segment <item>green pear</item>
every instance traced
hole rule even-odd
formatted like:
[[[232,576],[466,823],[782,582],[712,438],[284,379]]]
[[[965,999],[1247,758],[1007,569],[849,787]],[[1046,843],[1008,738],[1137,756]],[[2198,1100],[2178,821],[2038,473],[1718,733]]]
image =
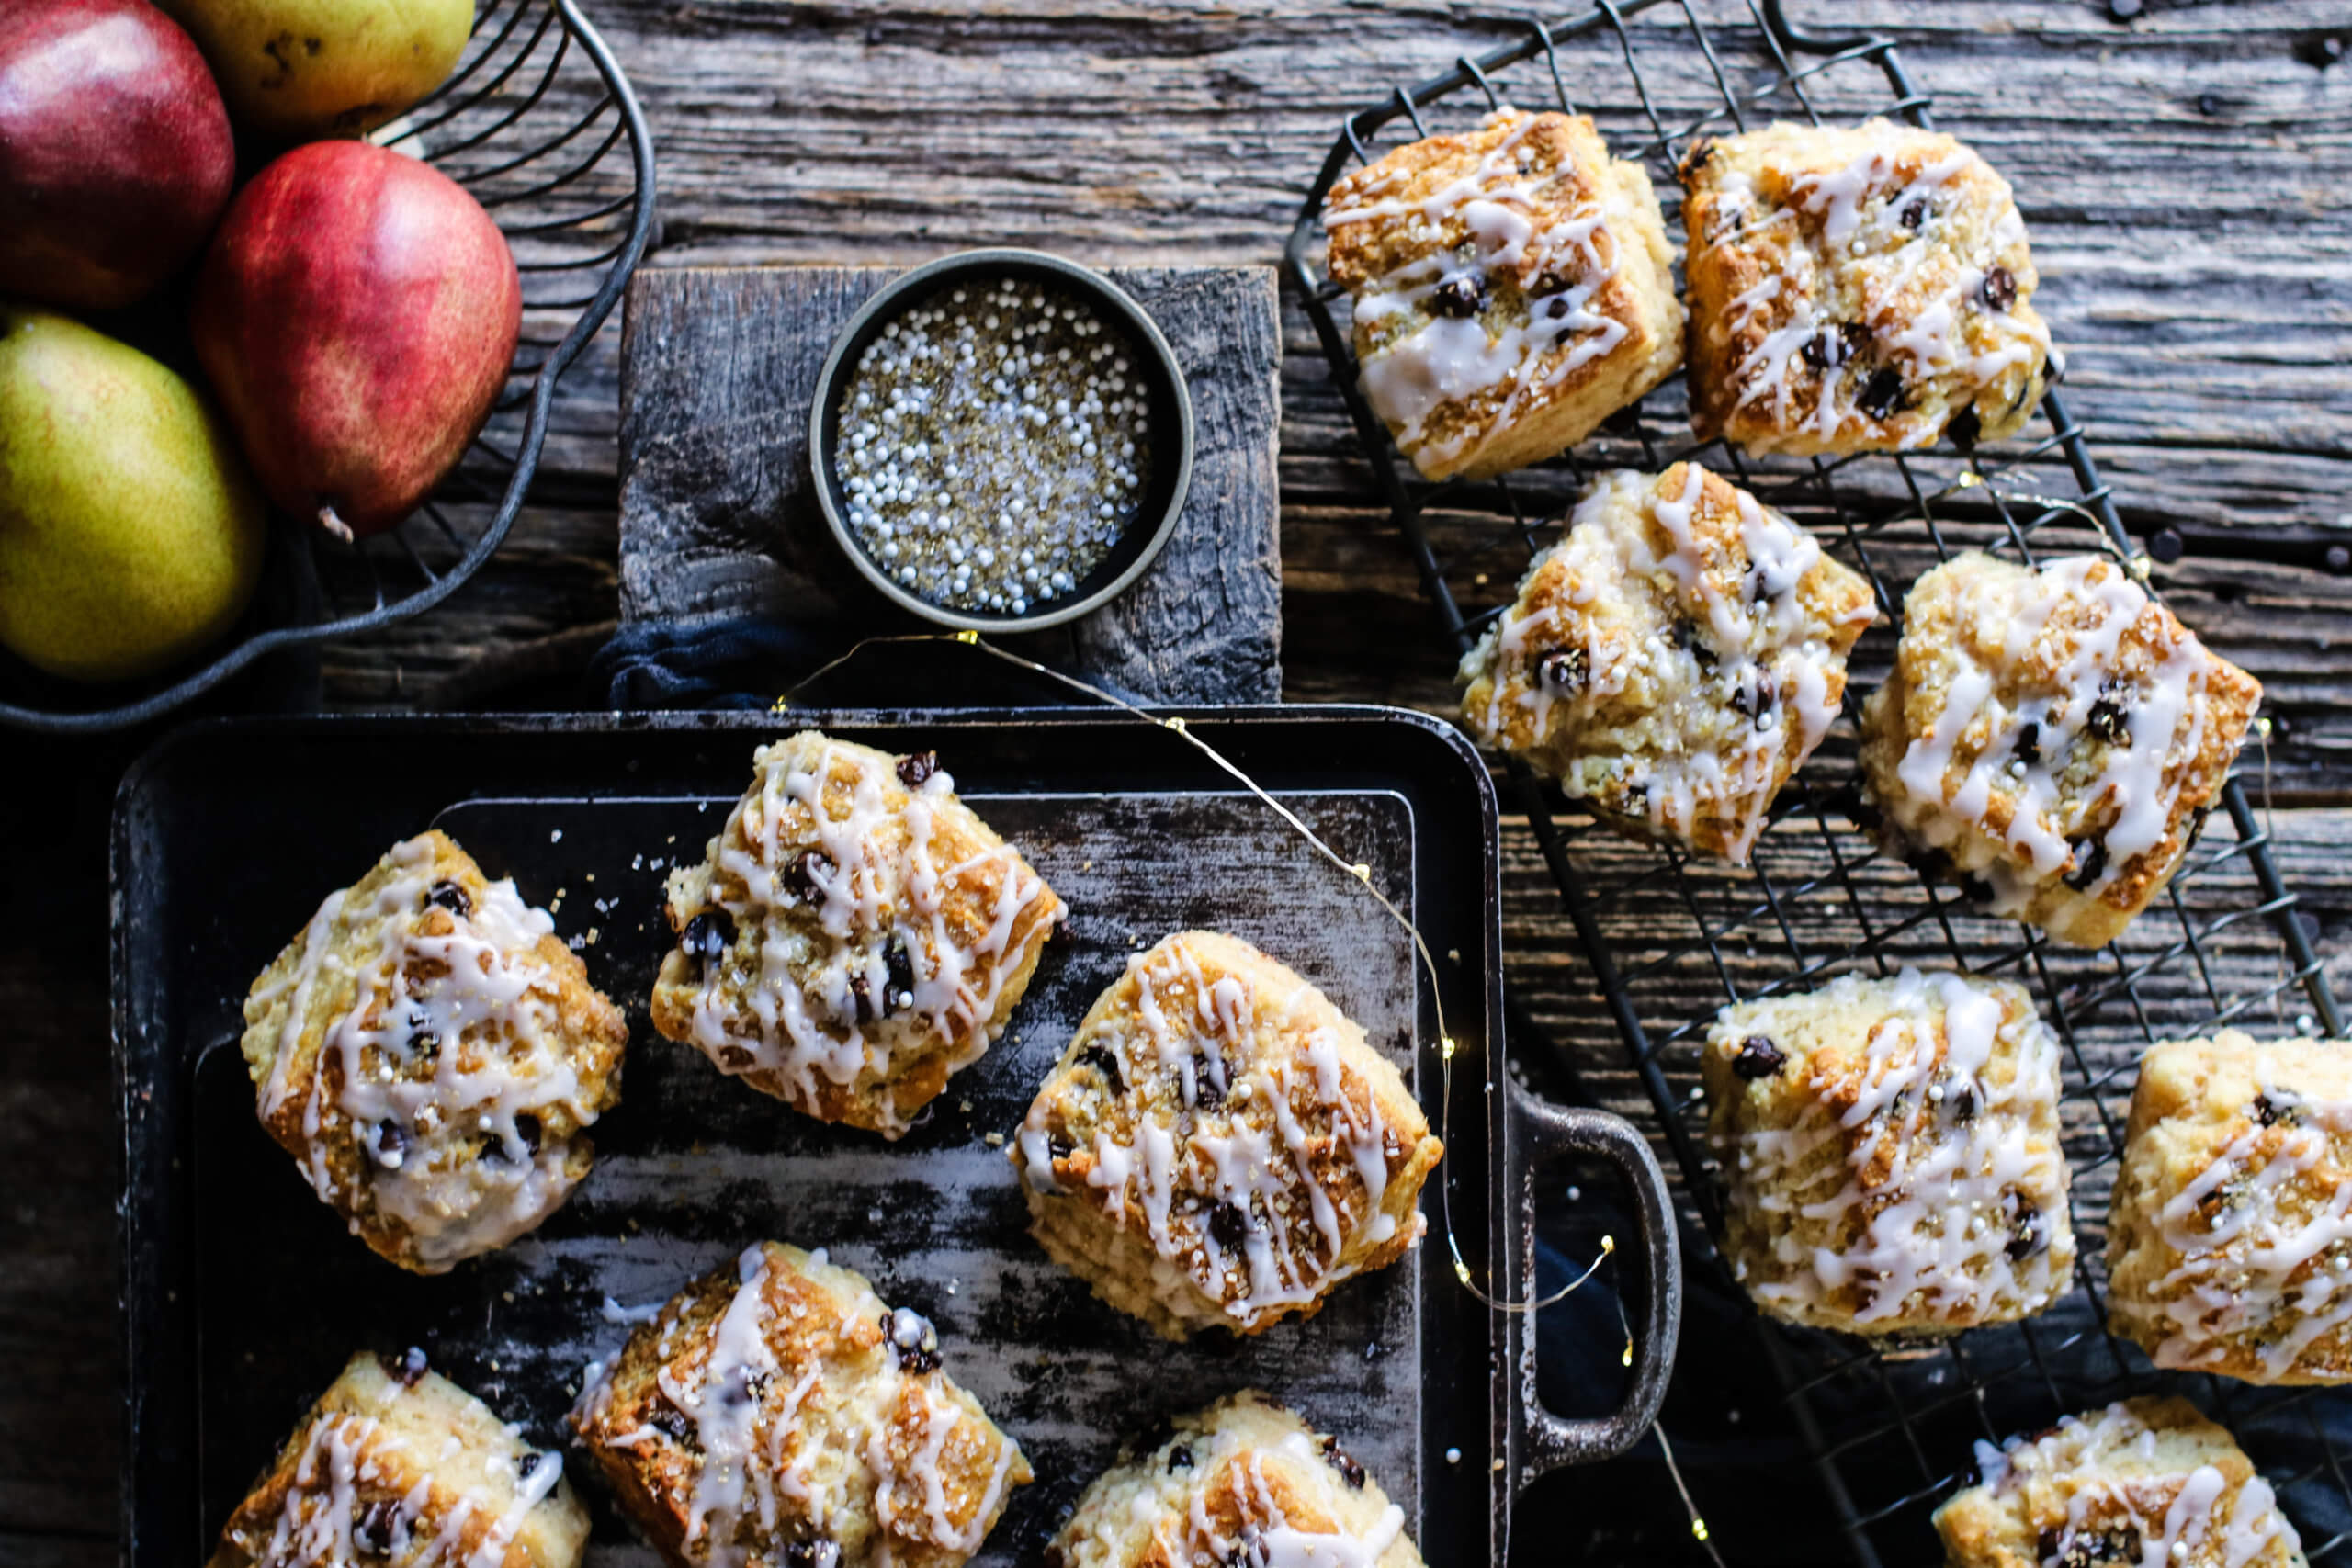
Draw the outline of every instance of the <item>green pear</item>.
[[[67,318],[0,303],[0,643],[37,667],[76,681],[111,681],[152,673],[187,657],[223,634],[240,615],[257,581],[266,542],[266,512],[224,426],[188,383],[155,360]]]
[[[438,86],[454,68],[473,29],[473,0],[159,0],[160,6],[197,40],[237,122],[287,141],[357,134],[390,119]]]

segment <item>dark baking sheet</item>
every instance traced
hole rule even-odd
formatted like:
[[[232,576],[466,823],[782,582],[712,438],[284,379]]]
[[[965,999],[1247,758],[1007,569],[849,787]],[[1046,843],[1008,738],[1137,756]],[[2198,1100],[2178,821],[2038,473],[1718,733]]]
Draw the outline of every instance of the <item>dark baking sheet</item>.
[[[125,1285],[131,1377],[125,1561],[142,1565],[192,1561],[303,1408],[354,1348],[424,1345],[437,1365],[550,1447],[583,1366],[628,1335],[605,1305],[645,1307],[758,1237],[822,1247],[939,1324],[951,1370],[1024,1445],[1040,1480],[1018,1494],[981,1561],[1026,1563],[1125,1432],[1242,1385],[1263,1385],[1340,1435],[1402,1503],[1432,1562],[1477,1562],[1497,1553],[1514,1443],[1488,1319],[1452,1280],[1438,1234],[1408,1263],[1344,1288],[1318,1318],[1254,1338],[1170,1347],[1097,1303],[1036,1251],[1001,1145],[1086,1007],[1135,949],[1193,924],[1233,930],[1295,965],[1331,994],[1410,1073],[1436,1121],[1435,1058],[1409,1062],[1415,1034],[1434,1044],[1426,992],[1403,934],[1346,878],[1176,738],[1123,716],[1066,711],[1016,715],[845,715],[349,721],[204,727],[165,742],[124,784],[116,834],[118,1043],[126,1123]],[[244,987],[317,904],[397,838],[437,822],[554,918],[633,1025],[622,1104],[597,1126],[598,1168],[571,1202],[534,1236],[435,1280],[404,1275],[352,1240],[257,1127],[236,1044]],[[967,799],[1033,859],[1073,908],[1070,939],[1051,949],[1003,1042],[954,1081],[924,1123],[898,1145],[816,1124],[724,1078],[645,1025],[641,1002],[668,937],[659,913],[661,881],[675,856],[697,857],[746,778],[752,745],[806,722],[899,750],[934,745]],[[1235,711],[1197,725],[1409,908],[1450,966],[1447,1020],[1462,1044],[1450,1176],[1458,1230],[1476,1263],[1487,1249],[1493,1145],[1509,1097],[1482,1092],[1498,1002],[1493,801],[1474,754],[1444,726],[1384,710]],[[598,1563],[650,1561],[591,1483]]]

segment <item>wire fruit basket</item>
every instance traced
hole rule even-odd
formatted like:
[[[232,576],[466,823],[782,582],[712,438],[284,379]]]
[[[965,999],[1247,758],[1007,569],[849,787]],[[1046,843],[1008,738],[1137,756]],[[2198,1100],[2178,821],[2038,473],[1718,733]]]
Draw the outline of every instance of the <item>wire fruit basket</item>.
[[[1590,114],[1616,155],[1643,161],[1670,193],[1674,166],[1693,139],[1788,118],[1849,121],[1875,113],[1930,125],[1929,105],[1885,37],[1822,38],[1794,30],[1776,0],[1600,0],[1594,6],[1390,95],[1346,119],[1286,244],[1284,272],[1308,313],[1377,485],[1444,629],[1464,650],[1509,604],[1521,574],[1597,472],[1697,459],[1795,517],[1871,581],[1886,622],[1855,650],[1842,722],[1780,800],[1747,870],[1623,841],[1514,761],[1502,763],[1509,800],[1523,814],[1598,987],[1593,1013],[1556,1023],[1579,1039],[1617,1038],[1681,1176],[1679,1198],[1706,1237],[1716,1233],[1719,1179],[1704,1144],[1697,1054],[1708,1021],[1724,1002],[1817,987],[1839,973],[1892,974],[1905,964],[1951,967],[2024,982],[2062,1043],[2064,1122],[2080,1255],[2075,1289],[2049,1314],[1938,1341],[1885,1347],[1753,1319],[1856,1563],[1932,1560],[1931,1510],[1973,1475],[1973,1448],[2137,1392],[2182,1392],[2231,1427],[2278,1491],[2313,1562],[2352,1562],[2352,1395],[2164,1372],[2105,1330],[2105,1217],[2140,1052],[2151,1042],[2234,1027],[2340,1036],[2344,1023],[2242,782],[2234,776],[2165,897],[2104,951],[2075,951],[1982,912],[1966,893],[1876,847],[1856,779],[1854,718],[1890,665],[1905,589],[1920,572],[1961,548],[1982,548],[2029,563],[2054,554],[2104,551],[2144,581],[2154,566],[2124,527],[2062,393],[2051,390],[2034,429],[2002,443],[1835,459],[1752,459],[1724,443],[1691,441],[1679,382],[1661,388],[1566,457],[1499,480],[1425,482],[1400,454],[1359,391],[1341,291],[1319,271],[1321,204],[1339,177],[1403,141],[1468,125],[1505,102]],[[1720,1256],[1692,1260],[1739,1298]]]
[[[89,687],[55,680],[0,653],[0,722],[47,732],[105,731],[148,721],[194,699],[274,650],[358,634],[427,611],[458,589],[497,550],[515,521],[538,468],[558,380],[606,321],[650,237],[656,182],[650,130],[629,86],[606,44],[571,0],[483,0],[467,51],[440,89],[369,139],[432,164],[464,187],[498,220],[523,279],[524,320],[514,360],[489,421],[432,496],[396,530],[356,543],[338,543],[315,525],[275,518],[260,591],[237,629],[199,665],[128,686]]]

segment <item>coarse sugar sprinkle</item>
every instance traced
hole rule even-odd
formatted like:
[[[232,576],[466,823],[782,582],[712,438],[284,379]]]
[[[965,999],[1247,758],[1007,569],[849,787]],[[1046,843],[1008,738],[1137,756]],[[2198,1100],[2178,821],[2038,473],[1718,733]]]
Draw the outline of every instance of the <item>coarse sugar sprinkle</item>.
[[[835,467],[851,528],[874,561],[899,584],[929,602],[968,612],[1023,615],[1073,592],[1105,558],[1141,510],[1151,475],[1149,396],[1131,339],[1082,298],[1051,286],[1009,279],[944,286],[892,320],[861,354],[842,394]]]

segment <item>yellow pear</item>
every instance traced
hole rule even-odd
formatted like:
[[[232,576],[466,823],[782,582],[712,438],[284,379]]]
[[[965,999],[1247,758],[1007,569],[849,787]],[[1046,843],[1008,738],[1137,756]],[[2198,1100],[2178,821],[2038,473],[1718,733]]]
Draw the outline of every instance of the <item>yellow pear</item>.
[[[44,671],[81,682],[120,680],[153,672],[192,655],[227,631],[242,612],[258,579],[266,541],[266,512],[225,428],[187,382],[145,355],[69,319],[0,303],[0,644]]]
[[[471,34],[474,0],[159,0],[160,6],[193,36],[205,56],[237,122],[287,141],[357,134],[389,120],[430,93],[449,75]]]

